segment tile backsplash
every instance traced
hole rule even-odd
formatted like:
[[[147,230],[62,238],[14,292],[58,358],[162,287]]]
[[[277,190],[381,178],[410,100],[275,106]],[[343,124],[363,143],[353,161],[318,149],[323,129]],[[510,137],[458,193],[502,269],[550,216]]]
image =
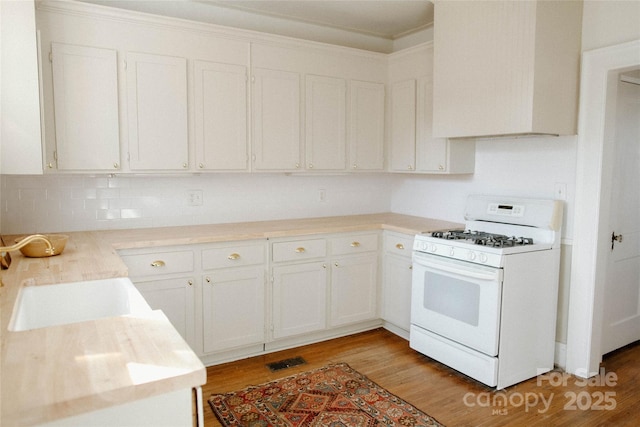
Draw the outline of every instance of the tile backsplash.
[[[321,176],[270,174],[213,174],[209,175],[168,176],[49,175],[39,176],[2,175],[0,198],[2,210],[0,231],[5,234],[135,228],[233,222],[385,212],[389,210],[393,177],[386,174]],[[190,206],[190,191],[202,191],[202,205]],[[319,194],[322,189],[325,195],[323,202]]]

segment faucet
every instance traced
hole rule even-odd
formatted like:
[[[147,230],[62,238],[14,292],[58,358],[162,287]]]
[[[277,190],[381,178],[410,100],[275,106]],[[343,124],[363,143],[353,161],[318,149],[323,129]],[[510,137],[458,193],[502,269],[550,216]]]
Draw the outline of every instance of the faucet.
[[[30,243],[35,240],[43,240],[47,246],[46,253],[53,256],[54,249],[50,241],[45,235],[37,234],[28,236],[12,246],[0,247],[0,256],[4,257],[6,253],[12,251],[17,250]]]

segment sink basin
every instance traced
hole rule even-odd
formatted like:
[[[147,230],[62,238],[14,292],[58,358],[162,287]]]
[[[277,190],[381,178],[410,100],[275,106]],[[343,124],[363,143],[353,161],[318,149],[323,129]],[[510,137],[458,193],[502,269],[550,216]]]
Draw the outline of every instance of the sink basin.
[[[111,279],[36,286],[28,286],[21,288],[15,303],[8,329],[12,331],[21,331],[53,326],[80,322],[102,318],[149,312],[152,310],[128,277]]]

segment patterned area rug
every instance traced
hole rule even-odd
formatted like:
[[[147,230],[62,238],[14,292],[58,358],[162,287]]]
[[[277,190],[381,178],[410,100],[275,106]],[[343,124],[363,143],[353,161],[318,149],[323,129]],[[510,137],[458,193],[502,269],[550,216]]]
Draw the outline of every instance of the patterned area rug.
[[[343,427],[394,426],[443,426],[434,419],[376,384],[344,363],[341,363],[298,374],[258,386],[251,386],[241,391],[211,396],[208,402],[223,426],[235,426],[260,427],[264,426],[311,427],[320,426]]]

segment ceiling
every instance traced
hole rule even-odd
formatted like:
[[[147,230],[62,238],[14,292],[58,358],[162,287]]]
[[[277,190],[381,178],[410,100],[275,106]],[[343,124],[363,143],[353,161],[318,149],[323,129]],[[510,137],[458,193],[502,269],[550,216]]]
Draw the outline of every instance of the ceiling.
[[[246,29],[388,53],[394,50],[394,41],[428,30],[433,24],[433,4],[428,0],[81,0],[85,2],[142,12]]]

